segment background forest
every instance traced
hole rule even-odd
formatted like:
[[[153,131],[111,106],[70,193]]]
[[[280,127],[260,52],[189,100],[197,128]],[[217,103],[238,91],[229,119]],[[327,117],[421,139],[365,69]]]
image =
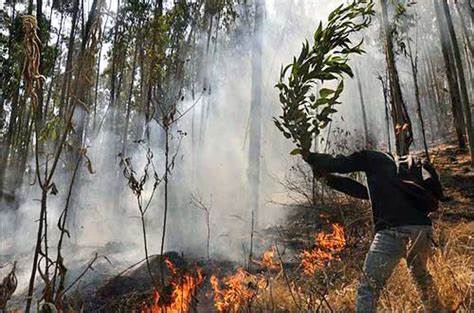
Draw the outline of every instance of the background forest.
[[[357,273],[371,236],[369,205],[331,191],[321,182],[317,181],[289,142],[274,125],[274,118],[281,115],[283,68],[290,63],[295,67],[306,46],[315,47],[329,37],[318,37],[319,26],[340,15],[335,9],[352,2],[369,8],[373,1],[271,0],[0,0],[0,278],[6,277],[0,287],[0,310],[17,309],[26,312],[180,312],[186,311],[259,312],[353,311]],[[379,149],[401,155],[412,152],[429,159],[438,169],[451,200],[436,217],[440,249],[433,263],[444,300],[453,310],[468,311],[472,298],[472,219],[474,135],[471,113],[474,100],[473,56],[474,4],[468,0],[376,0],[367,25],[350,33],[351,44],[361,43],[361,49],[336,62],[344,76],[344,88],[323,76],[312,88],[318,102],[332,108],[315,112],[324,125],[308,142],[314,152],[345,153],[364,148]],[[421,310],[421,304],[403,278],[408,274],[399,269],[392,282],[394,292],[383,297],[380,306],[386,311]],[[117,279],[127,274],[143,283],[129,283]],[[315,245],[331,254],[323,257]]]

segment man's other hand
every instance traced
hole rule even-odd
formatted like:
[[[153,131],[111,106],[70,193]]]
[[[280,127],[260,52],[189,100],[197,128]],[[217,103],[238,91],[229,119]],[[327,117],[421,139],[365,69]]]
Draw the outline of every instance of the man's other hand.
[[[305,160],[307,162],[310,155],[310,150],[308,149],[303,149],[301,153],[303,160]]]

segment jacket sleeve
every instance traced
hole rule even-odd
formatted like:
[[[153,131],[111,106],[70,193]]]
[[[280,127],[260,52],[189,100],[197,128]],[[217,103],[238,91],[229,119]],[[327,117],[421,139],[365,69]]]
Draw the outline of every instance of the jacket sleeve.
[[[438,199],[443,199],[445,198],[440,180],[438,174],[435,169],[430,163],[426,162],[425,162],[422,167],[422,187],[423,187],[429,191]]]
[[[368,200],[369,198],[368,192],[366,187],[362,184],[350,178],[346,177],[337,176],[337,175],[328,174],[325,178],[328,186],[336,190],[344,193],[350,196],[361,199]]]
[[[400,180],[397,184],[400,190],[401,190],[412,198],[416,206],[420,209],[424,211],[433,212],[437,210],[439,205],[438,200],[431,192],[427,192],[427,190],[421,186],[411,181],[404,180]]]
[[[361,152],[356,152],[348,156],[339,155],[334,157],[328,154],[315,153],[311,153],[308,157],[307,162],[314,168],[330,173],[348,173],[362,171],[370,171],[370,162],[367,151],[359,151]]]

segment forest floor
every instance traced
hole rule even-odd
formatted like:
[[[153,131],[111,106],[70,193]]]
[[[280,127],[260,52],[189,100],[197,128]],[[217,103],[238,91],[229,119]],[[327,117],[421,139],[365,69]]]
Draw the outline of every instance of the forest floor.
[[[222,311],[235,312],[354,312],[356,290],[361,274],[362,265],[373,235],[369,202],[357,200],[325,189],[317,205],[297,204],[288,206],[290,214],[284,224],[266,229],[258,235],[258,240],[268,251],[253,258],[253,262],[240,271],[239,264],[227,261],[194,259],[170,252],[167,257],[180,271],[192,273],[193,278],[182,276],[169,283],[161,296],[160,304],[168,297],[167,304],[171,308],[169,297],[174,297],[174,301],[183,301],[173,289],[178,286],[182,296],[188,291],[192,294],[191,312],[217,312],[216,302]],[[439,173],[448,201],[442,203],[440,209],[432,216],[435,232],[435,251],[429,265],[442,300],[451,312],[474,312],[472,305],[474,230],[474,173],[470,167],[467,154],[458,152],[455,146],[444,144],[430,150],[432,160]],[[152,290],[146,266],[144,262],[116,276],[97,275],[101,270],[102,264],[95,265],[95,279],[69,295],[70,304],[77,309],[69,312],[78,312],[82,306],[85,312],[164,312],[157,306],[152,305],[158,301]],[[379,301],[379,311],[384,312],[422,312],[422,305],[407,271],[406,263],[402,260],[390,279]],[[159,280],[160,275],[159,262],[155,256],[150,262],[153,274]],[[203,276],[200,284],[195,269],[201,267]],[[191,282],[200,286],[187,291],[185,284]],[[11,307],[20,307],[20,295]],[[172,277],[171,271],[166,270],[166,277]],[[309,264],[303,260],[310,255]],[[213,274],[218,279],[211,283]],[[167,312],[181,311],[168,308]],[[336,229],[342,229],[343,236]]]

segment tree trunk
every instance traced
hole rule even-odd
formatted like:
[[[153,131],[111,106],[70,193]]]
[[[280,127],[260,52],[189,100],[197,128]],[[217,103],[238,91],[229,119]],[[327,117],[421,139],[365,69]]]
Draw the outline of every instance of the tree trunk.
[[[412,72],[413,82],[415,89],[416,108],[422,134],[423,145],[425,152],[425,156],[430,163],[430,159],[429,155],[427,142],[426,137],[425,127],[422,113],[421,106],[419,87],[418,80],[418,56],[416,50],[414,56],[410,42],[408,40],[408,54],[410,61]]]
[[[114,31],[112,47],[112,59],[110,79],[110,101],[109,106],[112,111],[111,114],[113,116],[112,121],[113,119],[112,126],[113,131],[113,125],[115,121],[116,107],[115,109],[116,99],[116,92],[117,94],[116,88],[117,58],[117,46],[118,34],[119,22],[120,4],[120,0],[117,0],[117,10],[115,23],[114,27]]]
[[[435,67],[431,58],[427,53],[427,59],[426,66],[429,76],[429,80],[431,89],[435,97],[435,101],[434,105],[436,106],[437,120],[439,127],[441,127],[441,133],[440,131],[441,136],[448,136],[449,134],[450,123],[447,122],[449,108],[447,108],[446,103],[449,102],[449,98],[447,101],[445,96],[441,90],[441,88],[437,79],[438,75],[437,75]]]
[[[20,89],[21,73],[16,77],[13,78],[8,75],[8,69],[12,67],[11,61],[7,60],[11,62],[5,62],[0,69],[0,80],[2,103],[2,109],[6,102],[7,98],[10,100],[10,115],[6,133],[4,133],[0,142],[0,168],[0,200],[6,191],[4,189],[5,176],[9,168],[9,157],[14,134],[16,128],[18,111],[18,104]],[[9,30],[8,45],[7,43],[8,51],[8,55],[12,55],[15,46],[14,43],[14,26],[11,22],[8,29]],[[12,1],[10,4],[12,12],[11,20],[14,21],[16,18],[16,1]],[[0,122],[2,131],[5,126],[5,122],[3,120],[4,110]],[[7,87],[12,85],[12,92],[7,92]]]
[[[42,45],[39,45],[40,60],[39,69],[39,73],[45,74],[45,69],[44,54],[41,53],[44,45],[48,44],[44,35],[46,32],[46,23],[43,16],[43,0],[36,0],[36,15],[37,23],[39,31],[38,32],[38,36],[42,44]],[[37,84],[38,84],[37,93],[38,100],[37,101],[37,112],[35,112],[40,121],[44,118],[42,117],[43,113],[43,81],[38,79]]]
[[[359,94],[361,107],[362,119],[363,123],[364,131],[365,148],[368,148],[369,144],[369,135],[367,122],[367,118],[365,105],[363,92],[362,87],[360,74],[357,67],[356,66],[355,71],[356,71],[357,83]]]
[[[213,22],[214,18],[213,16],[209,16],[209,27],[207,33],[207,38],[205,59],[204,72],[205,70],[203,85],[203,90],[207,95],[205,98],[205,103],[203,100],[203,105],[201,109],[201,115],[199,135],[199,144],[202,145],[204,140],[205,132],[206,128],[208,107],[210,106],[210,102],[209,104],[211,94],[210,79],[210,45],[213,26]]]
[[[61,66],[61,54],[59,54],[59,57],[55,55],[52,66],[52,70],[51,79],[48,89],[43,115],[44,115],[46,119],[49,109],[49,104],[51,100],[53,85],[55,85],[55,80],[57,76],[56,71],[56,64],[58,64],[57,68],[58,68],[57,72],[60,73]],[[61,11],[60,26],[57,36],[58,36],[57,40],[55,44],[55,50],[59,52],[61,33],[62,33],[64,17],[64,13],[62,12]]]
[[[265,0],[256,0],[255,5],[255,14],[254,35],[252,55],[252,75],[251,98],[249,126],[249,155],[248,176],[250,192],[250,208],[254,217],[255,225],[259,226],[259,194],[261,174],[260,164],[261,152],[262,114],[262,30],[265,6]]]
[[[395,61],[395,57],[393,49],[393,43],[392,38],[393,28],[389,21],[387,9],[388,4],[388,0],[380,0],[382,11],[382,19],[384,27],[385,45],[385,53],[388,73],[391,107],[391,111],[396,142],[396,151],[398,155],[405,155],[409,153],[409,148],[413,140],[413,136],[409,116],[404,102],[400,85],[398,72]]]
[[[451,105],[454,122],[459,150],[464,150],[466,146],[464,135],[464,126],[465,128],[464,116],[461,105],[461,98],[459,90],[455,67],[450,45],[449,34],[446,30],[446,26],[441,8],[438,2],[440,0],[433,0],[438,24],[440,32],[441,47],[445,64],[446,75],[448,82],[449,91],[451,100]]]
[[[471,167],[474,167],[474,132],[472,122],[470,105],[466,83],[461,54],[458,43],[453,24],[450,10],[448,5],[447,0],[441,0],[443,9],[445,16],[448,29],[450,35],[455,62],[456,68],[457,68],[458,80],[461,93],[461,97],[462,103],[464,110],[466,133],[468,138],[470,155],[471,159]]]
[[[380,80],[382,85],[384,101],[385,120],[386,128],[387,142],[387,146],[388,152],[392,151],[391,141],[390,130],[390,118],[389,109],[388,94],[388,90],[385,82],[383,77],[381,76],[380,75]]]
[[[69,37],[68,45],[67,49],[68,49],[66,64],[62,87],[60,97],[59,107],[61,117],[65,117],[66,108],[68,107],[66,99],[68,98],[69,89],[70,83],[71,78],[72,80],[72,65],[74,52],[75,34],[78,16],[79,6],[79,0],[75,0],[73,10],[73,14],[71,24],[71,29]]]
[[[474,96],[474,79],[473,72],[472,67],[473,69],[473,62],[472,58],[469,57],[469,52],[466,50],[468,49],[465,45],[466,66],[467,64],[468,74],[468,81],[472,82],[471,83],[471,96]]]
[[[442,125],[441,121],[439,117],[438,102],[437,97],[435,91],[431,87],[431,82],[429,70],[427,66],[427,62],[424,62],[422,69],[423,73],[421,76],[422,80],[421,83],[422,89],[425,95],[424,100],[424,107],[427,108],[428,114],[427,113],[428,118],[430,133],[430,142],[434,143],[435,138],[439,135]],[[435,127],[434,118],[436,120],[437,130]]]
[[[122,154],[125,158],[126,152],[127,154],[128,135],[130,115],[132,102],[132,97],[134,84],[134,80],[136,69],[137,57],[139,48],[138,39],[134,39],[138,42],[135,43],[135,49],[133,57],[132,65],[132,69],[131,73],[129,90],[126,110],[125,123],[124,129],[122,137]]]
[[[470,31],[468,30],[466,25],[467,25],[463,15],[459,7],[459,3],[457,2],[455,2],[455,4],[456,10],[460,18],[461,30],[462,28],[463,33],[467,43],[467,48],[468,46],[471,56],[471,58],[474,57],[474,48],[469,37]]]

